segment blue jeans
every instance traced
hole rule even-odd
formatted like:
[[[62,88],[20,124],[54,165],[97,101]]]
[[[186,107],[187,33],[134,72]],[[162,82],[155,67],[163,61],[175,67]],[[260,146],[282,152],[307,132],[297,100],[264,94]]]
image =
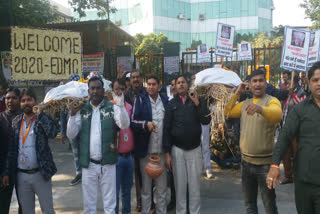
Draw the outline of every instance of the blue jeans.
[[[81,173],[82,171],[80,166],[79,157],[79,152],[80,140],[80,136],[79,134],[76,138],[71,140],[69,138],[69,142],[70,142],[73,154],[75,167],[77,174]]]
[[[130,155],[131,156],[127,157],[118,156],[118,160],[116,166],[116,200],[116,208],[115,213],[118,214],[119,212],[119,196],[120,188],[121,186],[122,210],[122,214],[130,214],[131,212],[131,189],[133,185],[133,177],[134,161],[132,156]]]
[[[257,200],[258,188],[259,187],[266,214],[278,214],[276,203],[276,198],[275,189],[269,190],[266,183],[266,178],[271,165],[255,165],[242,161],[242,165],[241,169],[242,173],[242,185],[245,203],[247,214],[258,214]]]

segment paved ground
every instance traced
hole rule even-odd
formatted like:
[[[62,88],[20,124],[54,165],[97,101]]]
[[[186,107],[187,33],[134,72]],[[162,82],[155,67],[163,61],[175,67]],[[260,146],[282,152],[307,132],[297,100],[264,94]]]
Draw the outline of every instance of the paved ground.
[[[245,212],[244,204],[242,198],[240,174],[240,170],[221,170],[214,165],[213,166],[216,178],[210,181],[202,179],[201,184],[201,194],[202,201],[201,214],[213,213],[224,214],[244,214]],[[53,196],[55,209],[57,213],[83,213],[82,195],[81,184],[74,186],[69,186],[69,182],[74,176],[74,169],[72,153],[68,148],[68,144],[59,144],[57,140],[50,142],[56,164],[59,172],[53,177]],[[292,184],[289,185],[281,186],[277,189],[277,204],[279,209],[279,213],[284,214],[294,214],[296,213],[294,201],[294,189]],[[17,203],[16,198],[14,195],[10,213],[17,214]],[[135,195],[134,188],[132,188],[132,208],[135,209]],[[260,213],[264,213],[262,202],[259,197],[259,202],[258,202]],[[102,213],[102,203],[100,199],[98,206],[99,213]],[[36,204],[38,213],[41,213],[38,202]],[[176,212],[170,212],[170,214],[174,214]]]

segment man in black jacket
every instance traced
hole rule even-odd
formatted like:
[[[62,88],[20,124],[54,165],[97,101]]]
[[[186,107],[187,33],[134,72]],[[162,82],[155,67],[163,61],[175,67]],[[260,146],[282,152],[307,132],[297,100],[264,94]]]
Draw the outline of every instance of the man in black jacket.
[[[200,214],[200,180],[202,169],[202,157],[200,144],[201,142],[201,124],[206,125],[210,123],[209,109],[208,109],[205,101],[199,99],[196,91],[191,89],[188,95],[188,85],[184,76],[178,76],[176,80],[176,87],[178,95],[170,101],[165,113],[164,124],[164,150],[166,154],[166,165],[168,169],[172,169],[174,177],[176,190],[176,213],[179,214],[186,213],[186,200],[187,188],[189,191],[189,205],[190,213],[196,214]]]
[[[0,113],[0,140],[1,138],[0,145],[0,173],[4,172],[4,166],[5,160],[7,156],[9,143],[10,143],[10,134],[12,121],[14,117],[18,115],[19,111],[19,101],[20,91],[17,89],[10,88],[6,90],[5,96],[6,110]],[[14,186],[15,180],[14,176],[11,173],[10,177],[10,181],[9,186],[5,187],[5,189],[0,177],[0,185],[4,189],[0,193],[0,214],[8,214],[9,212],[10,204]]]

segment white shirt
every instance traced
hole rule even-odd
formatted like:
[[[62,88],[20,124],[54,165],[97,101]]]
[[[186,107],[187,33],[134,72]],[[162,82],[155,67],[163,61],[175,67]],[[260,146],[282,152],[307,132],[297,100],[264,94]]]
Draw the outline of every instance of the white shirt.
[[[149,149],[148,147],[149,153],[162,153],[163,151],[162,147],[163,129],[163,123],[165,112],[165,110],[161,99],[159,95],[158,94],[156,101],[154,101],[149,95],[150,103],[151,101],[152,113],[152,122],[154,122],[157,126],[155,132],[152,132],[149,139]]]
[[[101,144],[102,135],[100,115],[100,107],[101,103],[96,107],[92,106],[93,112],[92,110],[92,115],[90,133],[90,158],[98,161],[102,159]],[[126,129],[129,127],[130,123],[129,117],[126,111],[124,106],[120,107],[114,104],[113,109],[114,113],[113,117],[116,124],[120,129]],[[81,116],[79,110],[76,115],[70,117],[67,126],[67,137],[70,139],[74,139],[78,134],[81,128]],[[105,131],[110,131],[108,130],[102,130]]]

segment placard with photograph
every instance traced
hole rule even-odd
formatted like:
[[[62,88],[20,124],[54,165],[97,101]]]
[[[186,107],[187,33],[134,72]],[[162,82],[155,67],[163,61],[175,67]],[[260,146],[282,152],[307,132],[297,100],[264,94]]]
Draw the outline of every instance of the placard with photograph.
[[[205,44],[200,44],[199,46],[198,44],[197,51],[197,63],[204,63],[211,62],[211,59],[209,49],[207,45]]]
[[[306,72],[308,65],[309,45],[310,39],[310,31],[307,31],[290,27],[286,27],[285,30],[285,36],[282,56],[281,65],[280,65],[282,68],[290,70]]]
[[[226,24],[218,23],[218,25],[216,41],[215,55],[226,57],[232,57],[233,55],[233,46],[235,30],[235,26],[228,25]]]
[[[252,54],[251,43],[238,43],[238,61],[241,61],[252,60]]]
[[[310,32],[309,53],[308,62],[308,67],[312,67],[312,66],[315,62],[319,61],[319,57],[320,43],[320,29],[313,31]]]

